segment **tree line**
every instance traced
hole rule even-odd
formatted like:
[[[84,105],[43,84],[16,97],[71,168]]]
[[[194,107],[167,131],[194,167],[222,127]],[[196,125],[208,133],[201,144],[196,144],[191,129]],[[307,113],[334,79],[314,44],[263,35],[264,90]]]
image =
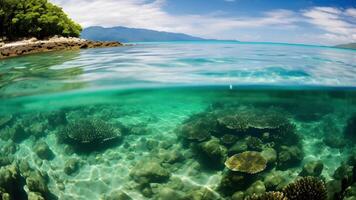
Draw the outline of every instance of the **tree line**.
[[[71,20],[61,8],[45,0],[0,0],[0,38],[11,40],[24,37],[35,37],[40,39],[56,35],[68,37],[78,37],[82,29],[80,25]]]

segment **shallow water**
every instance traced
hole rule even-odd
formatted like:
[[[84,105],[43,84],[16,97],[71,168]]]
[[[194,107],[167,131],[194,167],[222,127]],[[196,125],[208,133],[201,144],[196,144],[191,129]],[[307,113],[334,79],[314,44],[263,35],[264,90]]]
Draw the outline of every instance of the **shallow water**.
[[[179,43],[149,43],[126,47],[49,53],[4,60],[0,62],[0,138],[2,171],[11,163],[16,163],[23,178],[41,180],[49,189],[44,191],[32,186],[27,181],[23,188],[40,193],[48,199],[98,199],[123,198],[124,193],[134,199],[239,199],[254,194],[262,194],[266,191],[280,191],[288,184],[295,181],[298,176],[316,176],[327,184],[330,199],[349,199],[354,193],[339,191],[333,194],[330,185],[353,184],[352,173],[355,164],[356,62],[356,52],[331,48],[291,45],[231,43]],[[267,163],[265,168],[254,174],[239,171],[234,172],[223,164],[231,156],[250,151],[270,153],[262,157]],[[32,175],[27,172],[41,172],[47,179]],[[26,161],[31,169],[23,170]],[[233,177],[242,177],[242,181],[236,181]]]

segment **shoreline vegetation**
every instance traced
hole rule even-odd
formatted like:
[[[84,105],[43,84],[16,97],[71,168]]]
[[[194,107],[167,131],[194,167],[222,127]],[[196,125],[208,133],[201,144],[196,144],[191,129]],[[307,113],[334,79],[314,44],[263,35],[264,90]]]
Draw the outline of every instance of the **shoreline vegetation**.
[[[79,37],[82,31],[82,27],[77,23],[68,17],[66,13],[59,7],[45,0],[0,0],[0,59],[36,53],[60,50],[68,50],[88,48],[123,46],[120,42],[105,42],[80,39]]]
[[[109,41],[95,41],[87,40],[75,37],[65,37],[56,36],[46,39],[39,40],[35,38],[25,39],[17,41],[13,41],[5,43],[0,43],[0,59],[8,58],[13,57],[37,53],[48,52],[62,50],[76,50],[90,48],[115,47],[123,46],[123,44],[119,42]]]

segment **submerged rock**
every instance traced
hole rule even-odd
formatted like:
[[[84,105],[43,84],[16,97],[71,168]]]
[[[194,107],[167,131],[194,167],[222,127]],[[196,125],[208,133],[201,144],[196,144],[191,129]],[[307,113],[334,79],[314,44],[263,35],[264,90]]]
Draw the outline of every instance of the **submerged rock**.
[[[250,187],[246,190],[245,195],[249,196],[256,195],[260,195],[265,193],[266,192],[266,188],[263,182],[259,180],[259,181],[254,182]]]
[[[277,159],[277,152],[272,148],[268,147],[264,149],[261,153],[262,156],[266,159],[269,166],[272,165],[274,165],[276,163]]]
[[[29,137],[29,133],[25,131],[24,127],[19,123],[17,123],[12,126],[7,126],[4,128],[0,130],[0,138],[6,141],[11,140],[17,143],[19,143],[28,138]]]
[[[324,137],[323,141],[325,144],[326,145],[332,148],[344,148],[347,143],[347,142],[342,136],[333,134],[328,134]]]
[[[324,167],[323,162],[319,160],[320,161],[313,161],[309,162],[304,165],[302,170],[299,175],[300,176],[312,176],[316,177],[320,176]]]
[[[28,195],[28,200],[45,200],[45,198],[40,195],[42,194],[34,192],[29,192]]]
[[[110,193],[110,195],[104,197],[104,200],[132,200],[132,198],[126,193],[120,190],[116,191],[112,191],[114,192]]]
[[[142,184],[155,183],[159,183],[166,182],[170,177],[170,172],[166,169],[161,166],[159,162],[153,161],[141,161],[131,170],[130,175],[137,183]]]
[[[13,118],[14,117],[10,114],[8,115],[1,115],[0,118],[0,128],[10,122]]]
[[[37,142],[33,148],[33,150],[39,158],[43,159],[44,160],[52,160],[54,157],[55,156],[51,149],[49,147],[47,143],[43,141],[39,141],[41,142]]]
[[[303,160],[304,154],[302,150],[297,146],[283,146],[282,145],[281,150],[278,154],[278,168],[282,169],[286,169],[290,167],[292,167],[298,164]]]
[[[247,151],[239,154],[236,154],[228,159],[225,163],[225,166],[229,169],[233,171],[243,172],[245,173],[254,174],[262,171],[266,168],[267,160],[260,154],[262,153],[251,151]]]
[[[354,113],[347,121],[347,122],[344,133],[345,133],[345,136],[355,142],[356,140],[356,113]]]
[[[202,188],[200,189],[191,191],[188,195],[184,197],[184,200],[186,199],[193,200],[222,200],[222,199],[218,194],[207,188]]]
[[[223,166],[224,163],[227,157],[227,150],[225,146],[221,145],[219,140],[215,138],[214,138],[210,140],[202,143],[199,145],[202,159],[206,160],[209,165],[210,166],[214,167],[216,166],[218,167]]]
[[[290,174],[288,174],[288,171],[273,171],[269,173],[265,176],[264,181],[265,186],[268,191],[279,191],[283,189],[284,187],[288,185],[290,177]]]
[[[184,122],[182,126],[179,131],[181,136],[185,139],[189,140],[190,141],[194,141],[201,142],[207,140],[215,133],[216,129],[216,121],[214,117],[211,114],[207,113],[202,113],[193,116]]]
[[[71,175],[75,173],[79,170],[80,166],[80,162],[79,160],[75,158],[72,158],[70,159],[66,162],[64,167],[64,171],[67,175]]]
[[[19,170],[17,166],[13,164],[14,165],[10,165],[6,166],[0,168],[0,195],[2,192],[2,199],[26,199],[27,197],[24,187],[23,179],[20,174]]]

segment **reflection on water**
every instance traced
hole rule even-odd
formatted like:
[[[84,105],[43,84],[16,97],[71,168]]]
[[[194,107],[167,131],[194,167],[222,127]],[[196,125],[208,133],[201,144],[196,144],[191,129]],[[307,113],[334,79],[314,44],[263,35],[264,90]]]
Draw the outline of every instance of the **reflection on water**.
[[[0,97],[9,97],[39,94],[47,92],[56,92],[77,89],[84,87],[86,83],[77,83],[73,82],[77,76],[83,74],[83,69],[79,66],[73,66],[57,68],[54,67],[75,59],[80,55],[80,51],[66,51],[64,52],[46,53],[29,56],[25,56],[13,59],[8,59],[0,62],[1,63],[0,72]],[[68,80],[71,82],[60,81],[62,80]]]
[[[260,44],[236,43],[232,42],[222,43],[210,42],[181,43],[149,43],[117,48],[91,49],[80,51],[72,51],[49,53],[9,59],[1,61],[0,76],[1,96],[21,96],[31,94],[38,94],[82,88],[86,89],[111,88],[126,88],[157,87],[184,85],[255,85],[322,86],[352,87],[356,86],[356,60],[355,51],[335,49],[322,47],[310,47],[294,45]],[[17,88],[23,88],[20,92]]]

